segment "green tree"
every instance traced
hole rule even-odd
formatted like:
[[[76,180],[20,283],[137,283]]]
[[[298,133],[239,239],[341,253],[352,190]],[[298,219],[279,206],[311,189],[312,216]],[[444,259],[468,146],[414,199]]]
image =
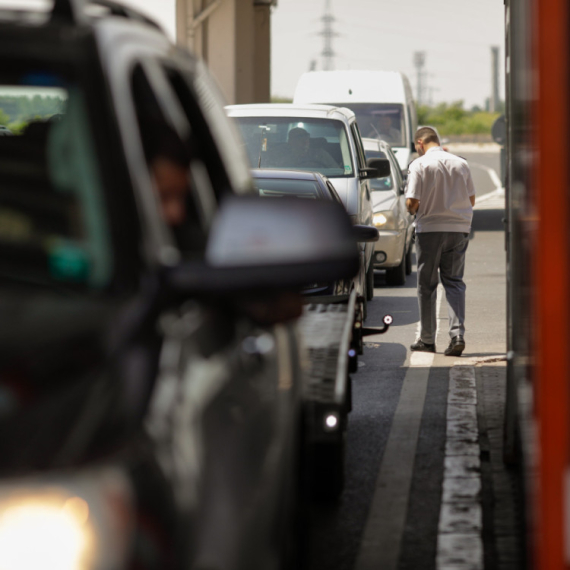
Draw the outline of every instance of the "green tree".
[[[2,108],[0,108],[0,125],[5,126],[7,126],[10,121],[10,118],[8,114],[4,112]]]

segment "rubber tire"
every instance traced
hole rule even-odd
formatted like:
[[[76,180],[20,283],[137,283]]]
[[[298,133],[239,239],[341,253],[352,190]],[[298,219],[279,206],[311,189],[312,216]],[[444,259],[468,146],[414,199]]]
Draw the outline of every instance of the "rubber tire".
[[[366,274],[366,295],[367,301],[372,301],[374,297],[374,266],[372,260],[371,261],[368,270]]]
[[[407,253],[406,254],[405,258],[406,262],[406,267],[405,271],[406,275],[410,275],[412,272],[413,261],[412,258],[413,248],[413,244],[410,244],[410,246]]]
[[[399,266],[386,270],[386,281],[388,285],[393,286],[400,286],[405,285],[406,281],[406,257],[407,256],[403,255],[402,260]]]

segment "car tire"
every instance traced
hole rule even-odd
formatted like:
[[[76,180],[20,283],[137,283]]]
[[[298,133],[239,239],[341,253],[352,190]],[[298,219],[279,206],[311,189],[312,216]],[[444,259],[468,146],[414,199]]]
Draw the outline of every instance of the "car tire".
[[[405,257],[406,262],[405,271],[406,275],[410,275],[412,273],[413,259],[412,261],[413,246],[411,243]]]
[[[374,296],[374,266],[372,260],[371,261],[368,270],[366,274],[366,297],[368,301],[372,300]]]
[[[400,286],[405,285],[406,281],[406,255],[403,255],[401,263],[397,267],[386,270],[386,281],[389,286]]]

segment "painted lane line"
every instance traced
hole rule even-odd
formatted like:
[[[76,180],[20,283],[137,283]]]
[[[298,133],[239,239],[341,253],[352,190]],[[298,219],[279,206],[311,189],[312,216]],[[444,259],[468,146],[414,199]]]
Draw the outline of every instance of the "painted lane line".
[[[425,400],[430,369],[433,364],[434,353],[412,353],[403,383],[399,402],[393,418],[391,429],[378,476],[372,503],[356,565],[354,570],[397,570],[398,563],[406,519],[417,445]]]
[[[482,164],[478,163],[470,163],[468,166],[478,168],[485,171],[491,179],[495,187],[495,189],[499,189],[503,186],[499,176],[494,169]]]
[[[447,436],[444,466],[443,496],[440,514],[436,566],[437,570],[454,570],[459,568],[473,570],[483,570],[482,516],[481,495],[481,470],[477,415],[477,400],[475,368],[458,361],[450,370],[447,413]]]

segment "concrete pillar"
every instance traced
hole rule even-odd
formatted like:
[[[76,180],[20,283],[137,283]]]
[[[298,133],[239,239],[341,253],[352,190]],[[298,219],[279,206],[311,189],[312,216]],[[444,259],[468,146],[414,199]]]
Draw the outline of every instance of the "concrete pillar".
[[[177,41],[205,60],[216,79],[229,103],[240,103],[270,102],[270,10],[277,0],[177,0]]]

